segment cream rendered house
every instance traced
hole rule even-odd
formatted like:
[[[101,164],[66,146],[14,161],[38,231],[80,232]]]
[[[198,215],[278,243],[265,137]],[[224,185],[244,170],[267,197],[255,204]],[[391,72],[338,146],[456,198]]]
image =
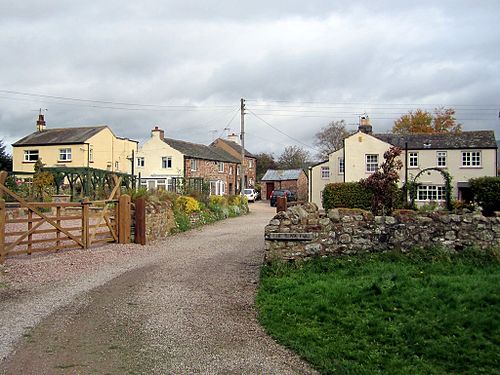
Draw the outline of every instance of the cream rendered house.
[[[136,159],[135,174],[140,177],[140,182],[141,186],[151,189],[162,188],[171,191],[175,182],[175,178],[180,178],[184,176],[184,154],[174,148],[164,141],[164,131],[160,129],[156,126],[151,132],[151,136],[139,149]]]
[[[12,144],[13,150],[13,172],[20,177],[27,176],[34,172],[34,165],[39,158],[46,167],[86,167],[130,174],[132,169],[132,155],[137,149],[138,142],[126,138],[116,137],[108,126],[80,127],[57,128],[47,129],[44,117],[41,113],[37,122],[36,131]]]
[[[444,181],[440,172],[436,170],[427,170],[421,173],[426,168],[434,168],[446,171],[452,176],[452,198],[467,200],[471,199],[468,179],[486,176],[496,176],[497,170],[497,148],[494,131],[465,131],[459,134],[409,134],[405,135],[372,133],[372,128],[367,117],[361,120],[358,132],[344,139],[344,147],[330,154],[328,160],[311,167],[309,171],[310,177],[310,193],[311,201],[322,207],[322,193],[327,183],[342,182],[354,182],[368,177],[375,172],[384,160],[383,155],[392,146],[399,147],[402,151],[401,159],[404,167],[400,170],[400,187],[407,181],[412,182],[420,172],[419,178],[415,181],[419,184],[416,200],[416,204],[424,204],[433,201],[439,202],[445,199]]]
[[[164,137],[164,131],[156,126],[151,132],[151,137],[140,148],[137,155],[135,174],[139,177],[140,185],[149,189],[165,189],[171,191],[176,191],[177,185],[177,179],[181,178],[201,181],[202,180],[210,185],[210,194],[219,195],[234,194],[238,183],[240,159],[234,157],[223,149]]]

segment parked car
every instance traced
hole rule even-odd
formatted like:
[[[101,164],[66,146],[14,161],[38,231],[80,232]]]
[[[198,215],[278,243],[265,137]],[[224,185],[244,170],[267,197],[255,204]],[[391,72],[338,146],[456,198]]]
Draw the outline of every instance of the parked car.
[[[244,189],[244,194],[247,198],[249,202],[254,202],[258,199],[259,195],[259,192],[256,190],[252,188],[248,188],[250,189]]]
[[[273,190],[270,197],[270,203],[271,207],[275,207],[276,206],[277,198],[280,197],[286,197],[286,198],[288,202],[297,200],[296,196],[292,191],[284,189],[281,189],[277,190]]]

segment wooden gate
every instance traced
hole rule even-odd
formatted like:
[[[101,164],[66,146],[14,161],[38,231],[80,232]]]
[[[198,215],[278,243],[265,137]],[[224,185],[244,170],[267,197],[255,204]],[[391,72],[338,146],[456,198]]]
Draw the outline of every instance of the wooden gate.
[[[6,172],[0,172],[0,264],[9,255],[56,251],[63,249],[80,248],[87,249],[94,245],[111,242],[128,243],[130,238],[130,197],[126,195],[119,196],[119,190],[121,183],[121,178],[115,178],[115,186],[108,199],[99,201],[82,200],[81,202],[28,202],[3,185],[6,177]],[[13,209],[9,210],[3,198],[3,194],[7,194],[15,200],[19,216],[13,215]]]

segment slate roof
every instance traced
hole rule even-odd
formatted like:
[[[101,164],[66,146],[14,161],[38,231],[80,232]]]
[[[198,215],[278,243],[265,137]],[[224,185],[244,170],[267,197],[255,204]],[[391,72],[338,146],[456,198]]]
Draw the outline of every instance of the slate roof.
[[[218,140],[219,142],[223,142],[241,155],[242,147],[242,146],[235,142],[228,140],[219,138]],[[255,158],[255,156],[247,150],[245,148],[245,156],[253,158]],[[215,147],[215,142],[214,142],[210,145]]]
[[[385,142],[403,149],[405,148],[405,143],[409,144],[407,149],[478,149],[497,148],[494,131],[465,131],[458,134],[408,134],[402,135],[389,133],[387,134],[371,134],[375,137]]]
[[[227,162],[236,163],[240,163],[240,160],[234,157],[228,153],[220,149],[200,144],[193,143],[169,138],[164,138],[163,141],[172,147],[188,157],[201,159]]]
[[[95,126],[93,127],[56,128],[49,129],[39,132],[35,132],[28,135],[14,143],[12,146],[29,146],[57,144],[78,144],[86,142],[91,137],[109,127],[105,126]]]
[[[276,170],[268,169],[264,175],[261,179],[261,181],[278,181],[293,180],[297,180],[300,176],[300,174],[304,171],[301,169],[277,170]]]

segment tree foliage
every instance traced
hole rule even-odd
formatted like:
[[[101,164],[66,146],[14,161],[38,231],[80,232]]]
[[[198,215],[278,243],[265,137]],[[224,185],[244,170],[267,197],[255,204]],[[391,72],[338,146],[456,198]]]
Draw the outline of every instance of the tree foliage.
[[[399,191],[398,193],[397,183],[399,180],[399,171],[403,166],[402,161],[398,158],[401,154],[401,149],[394,146],[384,153],[384,161],[378,170],[367,178],[363,183],[373,193],[372,200],[372,212],[375,214],[382,214],[391,213],[397,202]]]
[[[327,126],[321,129],[315,136],[316,137],[315,144],[319,150],[318,157],[322,160],[328,159],[328,155],[333,152],[342,148],[343,146],[343,140],[351,134],[346,128],[346,124],[344,120],[334,121],[330,122]]]
[[[275,169],[277,168],[277,164],[272,153],[267,153],[263,152],[258,154],[254,155],[256,158],[256,177],[257,181],[260,181],[262,177],[268,169]]]
[[[306,169],[310,160],[310,153],[302,148],[298,146],[287,146],[279,157],[277,162],[278,168],[283,169]]]
[[[43,170],[44,165],[40,158],[35,162],[34,168],[35,172],[33,176],[32,186],[33,188],[33,192],[36,198],[42,200],[50,193],[50,189],[54,186],[54,177],[52,173]]]
[[[4,144],[3,140],[0,140],[0,170],[12,171],[12,156],[7,153],[5,144]]]
[[[485,215],[493,215],[495,211],[500,211],[500,177],[482,177],[480,178],[471,179],[470,182],[471,188],[474,195],[475,201],[479,203],[482,207]]]
[[[395,121],[391,132],[398,134],[421,133],[460,133],[462,125],[456,121],[455,114],[455,109],[442,107],[434,109],[434,114],[422,109],[418,109],[415,111],[409,111],[409,113],[403,115]]]

